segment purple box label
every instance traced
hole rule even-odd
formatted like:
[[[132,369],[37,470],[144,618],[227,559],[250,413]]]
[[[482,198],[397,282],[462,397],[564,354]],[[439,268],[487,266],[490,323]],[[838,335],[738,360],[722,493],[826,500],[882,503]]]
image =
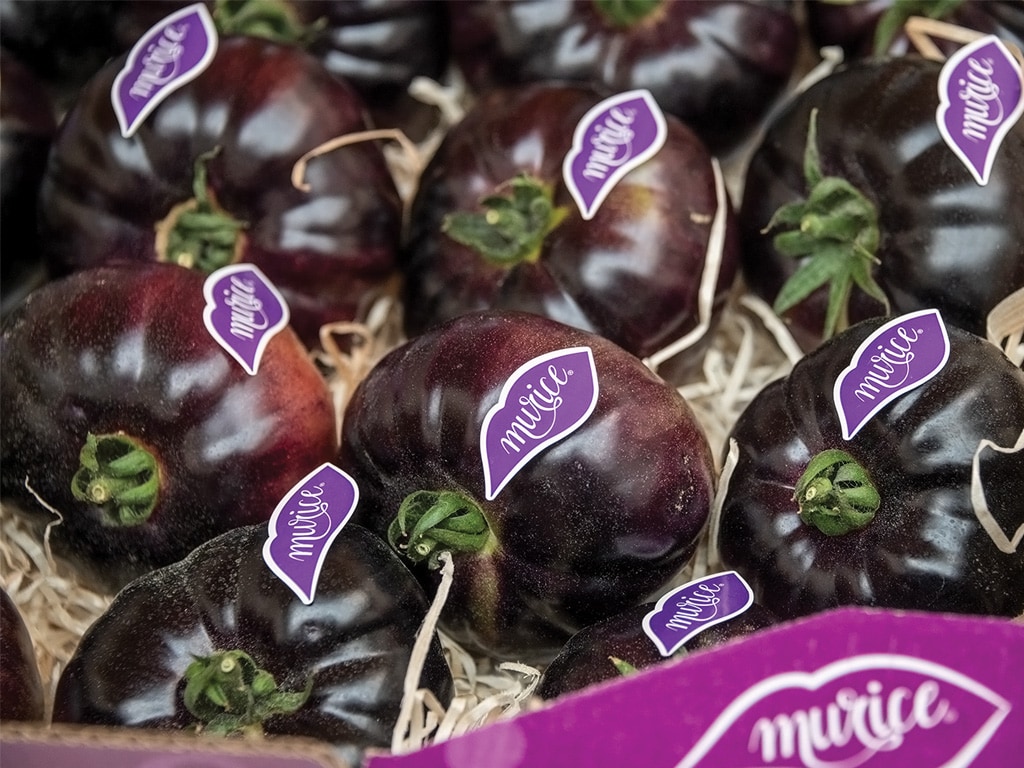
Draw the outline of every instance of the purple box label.
[[[989,35],[965,46],[952,55],[943,66],[938,85],[940,103],[936,115],[938,127],[945,141],[971,172],[979,185],[987,184],[994,159],[1005,136],[1024,112],[1024,80],[1020,66],[1007,48],[997,37]]]
[[[256,375],[264,351],[271,338],[289,323],[289,312],[283,296],[258,268],[249,263],[237,263],[222,268],[210,274],[204,284],[205,307],[204,322],[211,335],[250,375]]]
[[[115,78],[111,92],[111,101],[124,138],[133,136],[139,126],[158,104],[182,85],[197,77],[212,61],[218,47],[218,35],[210,14],[203,3],[197,3],[174,12],[150,28],[131,49],[124,66]]]
[[[845,659],[810,673],[790,672],[767,678],[741,694],[724,710],[676,768],[745,768],[752,765],[848,768],[898,768],[920,764],[914,756],[928,754],[931,765],[968,766],[991,739],[1011,709],[1009,702],[982,684],[953,669],[920,658],[886,654],[872,654]]]
[[[534,358],[517,369],[504,384],[498,402],[487,411],[481,428],[480,445],[487,499],[492,500],[521,468],[546,447],[564,438],[583,424],[595,408],[598,395],[598,379],[592,351],[588,346],[555,351]]]
[[[622,93],[606,99],[590,109],[578,123],[574,133],[572,148],[563,161],[563,178],[584,219],[591,219],[614,186],[631,170],[646,161],[660,150],[666,140],[667,130],[665,118],[653,96],[645,89]]]
[[[263,554],[265,562],[276,575],[290,587],[305,604],[312,604],[322,565],[331,545],[351,516],[358,502],[358,486],[348,474],[329,463],[325,463],[298,482],[277,506],[268,524],[268,538],[264,545]]]
[[[930,309],[906,314],[888,322],[872,334],[859,346],[850,363],[834,383],[834,402],[842,427],[844,439],[850,440],[872,416],[893,400],[933,378],[945,366],[950,352],[948,334],[938,310]]]
[[[683,585],[662,596],[653,610],[644,617],[643,629],[658,648],[662,656],[668,657],[703,630],[726,621],[745,612],[753,603],[753,591],[735,570],[706,576]]]

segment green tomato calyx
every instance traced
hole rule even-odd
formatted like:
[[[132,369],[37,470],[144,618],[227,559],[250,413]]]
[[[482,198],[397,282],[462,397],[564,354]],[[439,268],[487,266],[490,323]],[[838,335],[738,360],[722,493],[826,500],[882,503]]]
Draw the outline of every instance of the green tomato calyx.
[[[440,567],[440,553],[444,551],[479,553],[494,545],[494,537],[479,505],[467,496],[453,491],[430,491],[420,490],[409,494],[401,503],[398,513],[388,528],[388,538],[391,546],[414,563],[426,561],[429,567],[435,569]]]
[[[481,211],[458,211],[447,214],[442,223],[442,231],[457,242],[474,250],[487,260],[497,265],[511,267],[523,262],[534,262],[538,260],[546,237],[562,222],[568,213],[567,207],[554,205],[552,188],[541,181],[523,173],[500,186],[499,190],[508,189],[509,195],[493,194],[480,201]]]
[[[280,691],[273,675],[258,666],[251,656],[242,650],[215,651],[207,657],[196,657],[186,670],[184,677],[186,683],[183,696],[186,708],[200,722],[196,729],[204,733],[227,736],[238,734],[263,734],[262,723],[271,716],[294,713],[306,703],[312,690],[313,676],[309,678],[303,691]]]
[[[855,285],[886,307],[888,314],[889,301],[871,272],[879,262],[877,257],[880,235],[877,210],[864,194],[844,178],[823,175],[817,141],[817,109],[812,109],[810,118],[804,157],[804,175],[808,190],[807,198],[781,206],[773,215],[763,231],[785,229],[773,237],[774,247],[785,256],[802,260],[799,268],[784,284],[775,299],[772,309],[780,315],[800,303],[820,287],[828,285],[829,293],[822,338],[829,338],[849,325],[849,300]]]
[[[839,449],[829,449],[818,454],[810,462],[795,487],[794,500],[799,504],[799,516],[804,523],[814,526],[827,535],[838,536],[864,528],[872,521],[880,505],[881,498],[866,469],[849,454]]]
[[[104,514],[104,523],[113,526],[132,526],[142,524],[147,520],[158,502],[160,491],[160,475],[156,458],[140,441],[122,433],[96,435],[89,433],[79,455],[79,467],[72,478],[71,489],[74,498],[100,507]]]

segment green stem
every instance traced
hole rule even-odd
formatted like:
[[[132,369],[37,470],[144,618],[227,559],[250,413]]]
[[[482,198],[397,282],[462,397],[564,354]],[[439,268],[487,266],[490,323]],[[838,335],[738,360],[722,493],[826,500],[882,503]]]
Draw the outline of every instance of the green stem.
[[[123,433],[96,435],[89,433],[79,455],[80,465],[71,482],[72,495],[77,499],[100,507],[104,514],[104,523],[113,526],[131,526],[141,524],[148,519],[159,499],[160,487],[159,471],[156,459],[142,443]]]
[[[624,28],[631,27],[649,17],[663,4],[663,0],[593,0],[594,5],[602,18],[613,27]]]
[[[430,568],[440,568],[439,556],[442,551],[457,552],[481,552],[494,545],[494,537],[479,505],[463,494],[452,491],[432,491],[420,490],[409,494],[401,503],[398,513],[388,528],[388,539],[392,546],[414,563],[426,560]]]
[[[849,301],[855,285],[888,308],[888,299],[874,278],[873,269],[879,262],[876,255],[880,239],[877,208],[865,195],[844,178],[824,175],[817,144],[817,108],[811,111],[804,156],[804,176],[809,191],[806,198],[782,206],[773,215],[764,231],[779,228],[784,230],[774,236],[773,244],[780,253],[800,261],[800,266],[782,287],[773,304],[774,311],[780,315],[803,301],[819,288],[828,286],[828,302],[822,335],[825,340],[848,326]]]
[[[248,225],[235,219],[215,205],[210,193],[207,180],[207,164],[219,151],[219,147],[200,155],[194,163],[193,188],[193,206],[181,212],[173,222],[168,234],[166,250],[162,256],[163,260],[199,270],[205,274],[209,274],[235,261],[237,244],[242,231]]]
[[[212,13],[215,25],[221,36],[240,35],[263,38],[278,43],[295,45],[302,47],[308,46],[326,26],[326,19],[322,18],[309,25],[305,25],[300,22],[290,4],[281,0],[217,0]]]
[[[216,651],[208,657],[197,657],[187,668],[184,677],[186,684],[183,695],[186,708],[201,723],[200,728],[203,732],[224,735],[243,733],[263,733],[263,721],[272,716],[293,713],[303,706],[310,696],[313,680],[311,675],[303,691],[280,691],[272,674],[258,667],[250,655],[240,650]]]
[[[566,207],[553,205],[553,189],[536,178],[524,174],[509,180],[498,188],[510,190],[510,195],[491,195],[481,201],[482,212],[461,211],[450,213],[443,220],[442,231],[456,241],[473,249],[488,261],[503,266],[513,266],[518,263],[537,261],[545,239],[562,221],[569,211]]]
[[[842,535],[865,527],[872,521],[880,505],[881,498],[866,469],[849,454],[839,449],[830,449],[817,454],[810,462],[795,487],[794,499],[799,504],[799,514],[804,523],[814,526],[827,535],[832,536]]]
[[[620,658],[613,656],[609,656],[608,658],[619,674],[623,676],[635,673],[637,670],[633,664]]]

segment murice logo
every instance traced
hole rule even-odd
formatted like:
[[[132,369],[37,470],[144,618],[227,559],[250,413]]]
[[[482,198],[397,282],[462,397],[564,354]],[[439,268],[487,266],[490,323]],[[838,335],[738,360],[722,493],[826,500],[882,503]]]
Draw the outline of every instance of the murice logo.
[[[305,604],[312,603],[321,569],[331,544],[350,518],[358,502],[358,486],[350,476],[330,463],[325,463],[298,482],[278,504],[268,524],[268,536],[263,549],[264,561],[278,577],[288,585]]]
[[[948,334],[938,310],[931,309],[906,314],[886,323],[864,340],[854,354],[851,362],[837,378],[834,385],[834,401],[845,439],[850,440],[870,418],[890,402],[907,392],[922,385],[938,374],[946,364],[950,353]]]
[[[753,592],[743,578],[733,570],[706,576],[687,583],[663,595],[658,601],[654,609],[643,618],[643,629],[665,658],[670,656],[687,642],[704,630],[742,614],[753,604]]]
[[[131,49],[124,66],[115,78],[111,92],[111,101],[124,138],[130,138],[156,106],[179,87],[198,76],[210,64],[217,50],[218,38],[215,26],[209,12],[203,3],[197,3],[174,12],[149,29]]]
[[[939,78],[938,90],[940,102],[937,112],[937,123],[944,140],[971,172],[979,185],[987,184],[997,151],[1005,136],[1024,112],[1024,79],[1019,64],[998,37],[986,36],[958,50],[944,65]]]
[[[598,395],[597,374],[592,351],[588,346],[555,351],[536,357],[518,368],[504,384],[498,401],[486,414],[481,429],[480,445],[487,499],[492,500],[521,468],[543,449],[565,437],[583,424],[595,408]]]
[[[872,654],[843,659],[812,673],[792,672],[767,678],[742,694],[728,706],[676,768],[748,768],[752,766],[801,768],[903,768],[907,766],[940,766],[958,768],[970,765],[997,731],[1012,707],[1004,698],[973,679],[953,669],[916,657],[885,654]]]
[[[247,263],[239,263],[226,266],[210,274],[204,284],[205,307],[204,322],[211,335],[251,375],[255,375],[264,351],[271,338],[289,323],[289,311],[282,295],[257,267]]]
[[[623,93],[604,100],[590,109],[578,123],[574,133],[572,148],[563,161],[563,178],[584,219],[591,219],[614,186],[631,170],[646,161],[660,150],[666,140],[667,128],[664,116],[652,95],[646,90],[641,89]]]

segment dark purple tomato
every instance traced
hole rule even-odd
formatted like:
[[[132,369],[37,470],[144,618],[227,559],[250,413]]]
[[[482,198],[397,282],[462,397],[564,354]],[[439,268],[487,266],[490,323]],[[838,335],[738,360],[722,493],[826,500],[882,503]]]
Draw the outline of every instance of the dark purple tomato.
[[[204,325],[203,276],[174,265],[156,263],[92,268],[39,287],[6,321],[0,341],[0,490],[5,505],[24,515],[41,535],[48,525],[52,548],[98,588],[114,590],[141,573],[178,560],[198,544],[232,527],[268,520],[279,500],[303,477],[335,454],[335,416],[327,386],[296,336],[286,328],[268,342],[256,375],[250,375],[221,348]]]
[[[1019,46],[1024,42],[1024,6],[1017,0],[889,0],[853,0],[849,2],[836,2],[832,0],[810,0],[805,4],[808,31],[815,46],[839,45],[848,57],[890,54],[901,55],[913,50],[913,43],[902,30],[911,16],[925,17],[984,34],[994,34]],[[960,43],[949,43],[933,35],[932,41],[948,56]]]
[[[665,111],[685,122],[716,153],[729,149],[749,134],[787,83],[797,60],[799,32],[791,3],[697,0],[654,0],[628,3],[605,0],[479,0],[451,3],[452,56],[476,92],[489,87],[557,79],[598,86],[614,92],[647,88]]]
[[[550,660],[574,631],[644,600],[663,586],[691,557],[708,516],[716,475],[704,432],[684,398],[627,352],[603,338],[530,313],[486,312],[461,316],[398,347],[379,362],[357,388],[345,412],[339,465],[357,479],[361,496],[355,519],[386,538],[412,561],[426,584],[436,588],[441,551],[451,551],[455,576],[441,618],[443,627],[469,650],[522,661]],[[494,492],[495,462],[483,458],[491,416],[505,387],[524,386],[521,367],[553,354],[540,369],[541,377],[499,410],[503,418],[518,413],[491,456],[530,457]],[[561,352],[589,348],[593,365],[564,362]],[[582,398],[594,408],[571,432],[564,431]],[[597,382],[592,398],[555,380],[573,381],[576,388],[592,378]],[[553,443],[537,443],[540,434],[560,437]]]
[[[310,159],[305,175],[308,192],[292,185],[292,169],[304,154],[336,137],[365,130],[364,105],[353,89],[330,74],[318,60],[296,48],[249,37],[223,38],[208,68],[167,97],[149,115],[131,138],[123,138],[111,101],[111,86],[125,59],[110,62],[86,84],[56,137],[41,191],[41,232],[49,260],[57,274],[109,262],[114,256],[139,262],[170,261],[208,272],[234,260],[255,263],[287,298],[295,331],[308,346],[314,346],[323,323],[360,317],[377,295],[393,289],[401,215],[400,201],[379,145],[362,141]]]
[[[54,722],[198,732],[205,736],[305,736],[334,743],[351,766],[360,764],[361,749],[387,747],[401,707],[404,679],[415,639],[429,606],[421,587],[397,556],[379,538],[352,524],[343,529],[326,553],[312,603],[306,604],[268,568],[261,555],[268,528],[257,524],[230,531],[198,547],[184,560],[144,575],[126,586],[85,634],[59,680],[54,703]],[[419,683],[447,706],[452,694],[452,677],[436,634],[428,648]]]
[[[672,364],[693,363],[707,344],[738,270],[738,243],[732,206],[704,145],[684,124],[668,115],[666,142],[653,156],[621,177],[590,219],[584,217],[563,176],[563,161],[572,148],[575,126],[602,97],[587,87],[542,83],[484,93],[461,122],[451,128],[421,178],[410,216],[410,236],[401,261],[405,279],[405,329],[411,337],[465,312],[492,308],[532,312],[606,337],[638,356],[646,357],[686,337],[690,338]]]
[[[0,190],[0,252],[3,256],[0,266],[0,317],[5,316],[33,289],[46,280],[46,270],[39,246],[36,216],[39,187],[45,167],[47,154],[56,129],[56,112],[49,95],[35,75],[5,50],[0,49]]]
[[[752,605],[741,615],[703,630],[670,657],[665,658],[643,629],[643,618],[655,607],[655,603],[647,603],[635,607],[581,630],[570,639],[544,671],[538,694],[542,699],[551,699],[652,666],[759,631],[774,624],[775,620],[771,613],[756,604]]]
[[[844,605],[1011,616],[1024,612],[1024,557],[1011,540],[1024,523],[1024,455],[1018,442],[1024,429],[1024,373],[989,342],[948,324],[949,360],[934,377],[887,404],[848,440],[844,438],[832,388],[858,348],[883,321],[877,317],[852,326],[798,362],[788,377],[766,386],[746,408],[731,432],[739,453],[725,495],[716,543],[724,566],[735,569],[752,587],[756,600],[784,620]],[[990,512],[986,515],[972,498],[972,465],[977,451],[979,488]],[[981,446],[986,439],[1003,450]]]
[[[0,667],[0,720],[43,721],[45,710],[44,693],[40,673],[30,632],[18,608],[5,590],[0,589],[0,646],[3,658]]]
[[[61,105],[73,98],[78,88],[112,56],[120,52],[113,32],[115,19],[119,6],[134,4],[123,0],[45,0],[0,0],[0,45],[28,67],[56,100]]]
[[[939,308],[947,322],[984,336],[987,315],[998,302],[1024,284],[1024,216],[1014,215],[1024,198],[1024,121],[1009,130],[993,162],[987,184],[982,185],[945,142],[936,122],[940,63],[912,56],[851,63],[796,95],[770,122],[747,170],[739,220],[742,237],[742,271],[750,290],[776,306],[806,350],[842,326],[888,311],[894,315],[927,308]],[[809,184],[804,171],[807,146],[817,147],[821,183]],[[802,300],[793,277],[799,268],[812,289]],[[824,191],[844,184],[851,188],[830,196]],[[781,209],[790,211],[789,220],[772,220]],[[793,205],[809,202],[797,216]],[[813,118],[817,138],[808,138]]]
[[[408,87],[417,76],[442,81],[448,66],[447,21],[445,4],[439,0],[206,0],[221,36],[248,35],[300,46],[318,58],[331,73],[345,80],[359,92],[378,127],[399,127],[419,139],[437,122],[437,110],[409,96]],[[119,4],[115,31],[122,48],[118,52],[129,49],[152,25],[173,11],[191,4],[186,0],[146,0]]]

